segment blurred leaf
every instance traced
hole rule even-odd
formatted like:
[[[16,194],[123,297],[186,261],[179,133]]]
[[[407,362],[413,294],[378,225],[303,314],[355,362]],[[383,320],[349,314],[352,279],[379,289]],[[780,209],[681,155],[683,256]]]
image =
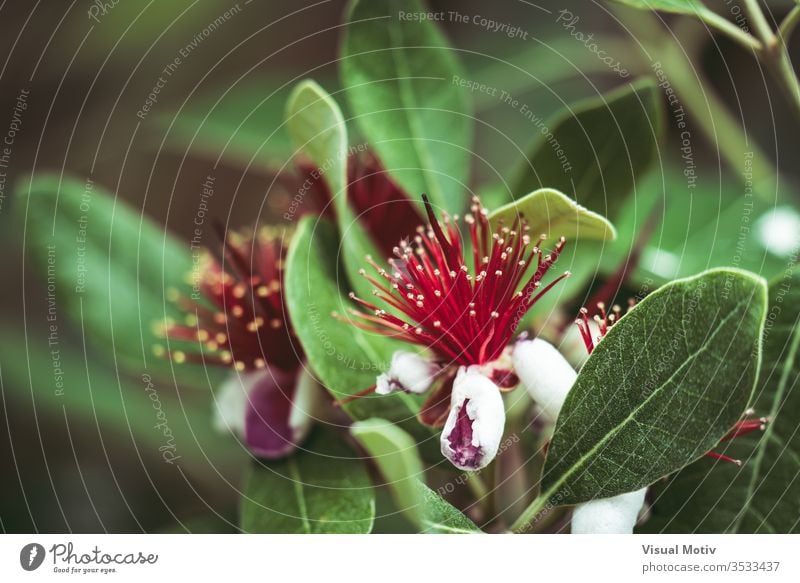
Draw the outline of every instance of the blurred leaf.
[[[388,369],[390,359],[398,344],[381,335],[368,333],[333,316],[334,312],[345,317],[350,317],[347,310],[354,305],[341,294],[339,287],[344,280],[337,268],[337,260],[341,252],[335,228],[328,222],[311,216],[302,218],[291,243],[286,261],[285,285],[288,310],[296,333],[315,373],[337,400],[357,393],[374,385],[378,374]],[[344,406],[345,411],[356,419],[381,417],[396,421],[407,421],[418,426],[415,417],[421,399],[405,393],[397,393],[393,395],[381,396],[371,395],[357,399]]]
[[[788,257],[773,253],[766,244],[768,238],[781,235],[790,240],[797,235],[769,221],[775,211],[775,201],[767,202],[742,190],[735,177],[723,176],[713,180],[701,177],[689,188],[681,167],[670,165],[664,171],[664,185],[656,184],[648,179],[640,190],[663,189],[665,194],[662,220],[644,254],[638,272],[643,277],[656,277],[663,282],[715,267],[734,266],[752,271],[770,279],[782,270]],[[796,217],[800,217],[795,210],[791,212]]]
[[[26,225],[26,251],[37,265],[36,271],[42,279],[51,277],[57,291],[58,309],[65,309],[77,324],[84,327],[87,338],[98,348],[107,351],[110,359],[135,373],[167,374],[173,363],[153,356],[153,346],[164,341],[154,333],[154,324],[168,318],[182,318],[182,312],[166,298],[166,290],[172,288],[188,291],[186,280],[192,268],[192,259],[188,245],[175,240],[166,230],[92,182],[81,183],[75,179],[43,174],[33,176],[28,183],[22,183],[16,194],[22,199],[17,207]],[[216,370],[202,371],[202,377],[192,368],[184,367],[182,375],[196,374],[207,383],[206,374],[217,375]]]
[[[423,465],[418,453],[416,443],[413,437],[394,424],[382,419],[373,418],[354,423],[351,428],[351,434],[367,451],[380,469],[383,476],[392,492],[398,507],[421,532],[432,533],[475,533],[480,531],[468,518],[425,485]]]
[[[347,139],[347,130],[339,107],[327,92],[314,81],[306,80],[296,86],[289,99],[287,110],[287,124],[291,135],[299,151],[316,166],[332,193],[343,251],[344,263],[350,284],[362,297],[369,297],[374,287],[359,274],[367,256],[380,256],[367,234],[361,227],[350,206],[347,194],[347,160],[348,156]]]
[[[73,430],[96,432],[109,443],[130,447],[143,458],[161,460],[164,447],[174,443],[175,460],[171,463],[196,476],[224,474],[232,478],[244,459],[242,448],[231,438],[211,430],[211,408],[205,395],[195,393],[189,396],[178,394],[174,386],[153,381],[151,389],[144,379],[128,379],[105,368],[94,353],[82,354],[73,347],[80,344],[61,330],[57,332],[59,342],[50,347],[47,337],[50,330],[28,330],[29,343],[23,349],[20,343],[20,332],[5,328],[0,333],[0,372],[2,376],[2,392],[6,400],[18,403],[23,410],[29,405],[37,416],[48,415],[59,418]]]
[[[613,91],[603,96],[585,101],[566,111],[550,125],[541,127],[542,136],[535,142],[515,183],[514,194],[528,192],[543,187],[558,189],[571,196],[580,204],[613,220],[628,197],[631,190],[644,175],[655,157],[662,126],[662,109],[657,86],[649,79],[645,79]]]
[[[714,270],[661,287],[621,319],[598,344],[580,373],[562,408],[548,452],[543,478],[544,500],[560,493],[560,503],[569,505],[637,490],[689,464],[711,450],[742,415],[751,396],[760,360],[760,339],[766,311],[766,287],[761,277],[735,270]]]
[[[536,237],[540,234],[547,234],[550,240],[563,236],[570,240],[584,239],[612,240],[617,236],[614,226],[604,217],[581,206],[559,191],[548,188],[542,188],[493,211],[489,216],[490,223],[496,230],[501,223],[509,228],[517,219],[526,220],[532,236]]]
[[[245,479],[241,513],[241,524],[243,531],[251,533],[314,533],[363,534],[371,531],[375,513],[374,491],[363,463],[345,442],[341,434],[317,426],[303,448],[283,461],[252,463]]]
[[[258,82],[246,81],[226,86],[223,95],[206,95],[188,101],[179,112],[172,114],[162,114],[155,118],[159,132],[167,134],[156,136],[158,140],[164,139],[166,147],[182,155],[187,152],[213,159],[219,158],[240,166],[252,163],[258,169],[279,169],[283,167],[291,155],[292,148],[283,124],[286,100],[289,90],[279,86],[283,82],[276,79],[273,83],[274,89],[261,78]]]
[[[763,360],[754,401],[756,415],[770,417],[764,433],[756,433],[731,441],[725,449],[717,448],[727,455],[745,461],[743,466],[706,459],[699,460],[676,474],[666,483],[655,488],[656,496],[651,518],[642,529],[647,532],[772,533],[796,533],[800,531],[800,434],[800,392],[797,387],[800,376],[800,276],[793,267],[770,283],[770,308],[764,335]]]
[[[341,57],[341,76],[356,121],[386,168],[415,201],[423,193],[427,193],[435,204],[452,213],[459,212],[467,202],[465,194],[470,162],[469,155],[472,133],[467,91],[454,84],[454,76],[462,77],[459,64],[439,29],[430,21],[406,21],[400,19],[400,12],[423,13],[426,7],[418,0],[399,2],[395,0],[351,1]]]

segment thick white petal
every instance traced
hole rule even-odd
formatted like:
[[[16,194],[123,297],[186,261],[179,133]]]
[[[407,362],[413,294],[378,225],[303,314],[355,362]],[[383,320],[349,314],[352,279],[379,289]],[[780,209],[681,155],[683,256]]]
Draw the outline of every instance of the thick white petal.
[[[570,531],[574,534],[631,534],[635,525],[639,512],[643,505],[647,487],[636,491],[604,499],[600,499],[577,505],[573,512]]]
[[[554,346],[544,340],[537,338],[532,340],[522,340],[515,345],[512,355],[514,369],[522,384],[550,420],[554,422],[557,418],[565,399],[578,375],[569,363]]]

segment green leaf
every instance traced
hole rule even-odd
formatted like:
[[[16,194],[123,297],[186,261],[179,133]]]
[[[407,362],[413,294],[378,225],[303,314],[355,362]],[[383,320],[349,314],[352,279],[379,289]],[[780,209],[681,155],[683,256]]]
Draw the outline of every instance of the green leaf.
[[[469,152],[472,134],[467,91],[455,84],[453,79],[463,77],[458,63],[442,34],[432,22],[404,20],[402,14],[419,14],[427,10],[420,1],[375,0],[351,2],[341,58],[341,77],[356,121],[387,169],[414,200],[426,192],[434,203],[452,213],[460,212],[466,202],[465,194],[469,170]]]
[[[514,183],[513,193],[529,192],[541,187],[554,188],[571,196],[580,204],[591,210],[614,219],[632,189],[643,177],[656,155],[662,126],[662,109],[658,88],[652,80],[644,79],[597,98],[589,99],[566,111],[552,123],[543,127]]]
[[[351,434],[368,452],[380,469],[388,485],[392,490],[399,509],[408,515],[411,521],[420,526],[422,521],[421,502],[421,492],[417,487],[417,482],[424,477],[423,465],[416,448],[416,442],[410,435],[395,425],[383,419],[372,418],[354,423],[351,427]]]
[[[28,329],[29,338],[37,339],[26,344],[19,342],[25,332],[5,327],[0,331],[0,391],[8,403],[14,403],[15,410],[29,412],[20,422],[39,414],[39,423],[57,432],[56,425],[62,423],[74,433],[77,429],[87,440],[92,436],[114,446],[118,455],[126,454],[159,464],[172,471],[183,471],[202,480],[236,479],[246,458],[243,449],[231,437],[211,430],[211,408],[207,395],[196,391],[182,393],[172,384],[148,378],[142,369],[140,378],[130,379],[108,368],[97,353],[77,349],[82,346],[81,336],[73,336],[62,325],[57,328],[58,343],[49,346],[47,338],[51,330],[34,326]]]
[[[424,471],[414,438],[397,426],[382,419],[373,418],[354,423],[351,428],[351,434],[368,452],[380,469],[386,483],[392,491],[397,506],[420,531],[428,533],[470,533],[479,532],[478,528],[459,511],[426,486],[423,481]]]
[[[300,152],[318,168],[332,193],[343,251],[344,263],[350,284],[362,297],[370,297],[373,287],[358,273],[363,267],[367,256],[380,256],[364,229],[360,225],[350,206],[347,195],[347,130],[339,107],[327,92],[314,81],[306,80],[297,85],[290,96],[287,108],[287,123],[290,133]]]
[[[461,512],[420,481],[417,485],[421,492],[424,509],[423,525],[425,533],[434,534],[473,534],[481,532],[479,528]]]
[[[345,279],[338,270],[338,259],[341,254],[336,230],[330,223],[309,216],[301,219],[287,254],[285,280],[287,307],[296,333],[315,373],[336,399],[342,399],[374,385],[378,374],[388,369],[391,355],[402,345],[383,336],[365,332],[353,324],[333,317],[333,313],[349,317],[348,309],[354,306],[339,290]],[[404,392],[386,396],[371,395],[354,401],[344,406],[345,411],[357,420],[376,416],[418,425],[414,417],[419,408],[420,400]]]
[[[245,481],[241,512],[241,527],[247,533],[312,533],[363,534],[371,531],[375,513],[374,491],[363,463],[346,443],[343,435],[318,426],[300,451],[284,460],[273,462],[255,462],[250,466]]]
[[[345,124],[339,107],[327,92],[315,82],[311,80],[304,80],[294,88],[288,100],[286,113],[288,130],[299,150],[313,163],[319,168],[324,170],[326,180],[336,200],[342,199],[347,185],[347,134]],[[341,203],[337,204],[337,210]]]
[[[764,337],[763,361],[753,405],[757,415],[771,418],[764,432],[735,439],[726,447],[717,450],[744,462],[741,468],[733,464],[705,459],[701,459],[676,474],[665,484],[656,488],[652,516],[642,529],[649,532],[774,533],[800,533],[800,433],[797,429],[800,424],[800,356],[800,274],[792,267],[783,275],[770,283],[770,305]]]
[[[759,276],[736,270],[712,270],[691,278],[676,281],[653,292],[609,331],[586,362],[560,413],[548,453],[543,476],[544,500],[558,495],[561,504],[574,504],[597,498],[604,498],[639,489],[689,464],[711,450],[740,417],[750,400],[760,361],[760,339],[766,311],[766,285]]]
[[[549,238],[565,237],[571,241],[579,238],[584,239],[613,240],[616,236],[616,232],[612,224],[602,216],[581,206],[559,191],[544,187],[529,194],[492,212],[489,216],[490,223],[496,228],[501,224],[512,226],[517,218],[526,220],[532,236],[547,234]]]
[[[53,175],[36,175],[19,187],[18,196],[22,199],[18,208],[26,222],[26,249],[37,265],[37,276],[53,278],[59,309],[63,308],[85,331],[86,336],[98,348],[107,351],[115,361],[134,372],[165,373],[171,370],[171,363],[153,355],[154,346],[164,341],[154,333],[154,322],[183,317],[181,311],[166,299],[166,290],[173,288],[190,293],[186,280],[192,269],[192,258],[189,246],[173,238],[166,230],[89,180],[85,182]]]

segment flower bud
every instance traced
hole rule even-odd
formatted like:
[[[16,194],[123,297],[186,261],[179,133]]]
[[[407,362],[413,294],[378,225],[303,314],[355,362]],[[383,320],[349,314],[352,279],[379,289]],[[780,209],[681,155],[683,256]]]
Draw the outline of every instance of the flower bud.
[[[523,385],[551,422],[555,422],[568,393],[577,378],[577,374],[573,368],[554,346],[539,338],[531,340],[523,340],[516,343],[512,355],[512,359],[516,373]]]
[[[636,523],[640,511],[643,505],[647,487],[639,490],[603,499],[599,499],[577,505],[573,512],[571,524],[571,534],[631,534]]]
[[[440,367],[435,364],[414,353],[403,351],[398,351],[393,354],[390,368],[388,372],[378,376],[376,383],[375,394],[386,395],[396,391],[400,391],[419,394],[425,392],[431,385]]]
[[[318,386],[312,377],[301,367],[298,371],[287,373],[275,368],[268,368],[241,374],[233,373],[217,392],[214,425],[217,430],[233,432],[243,438],[246,445],[257,456],[269,459],[279,458],[291,453],[306,436],[310,429],[319,393]]]
[[[495,458],[504,431],[505,417],[504,404],[498,387],[489,379],[480,373],[477,366],[460,367],[453,385],[450,412],[441,435],[441,453],[458,468],[464,470],[478,470],[489,464]]]

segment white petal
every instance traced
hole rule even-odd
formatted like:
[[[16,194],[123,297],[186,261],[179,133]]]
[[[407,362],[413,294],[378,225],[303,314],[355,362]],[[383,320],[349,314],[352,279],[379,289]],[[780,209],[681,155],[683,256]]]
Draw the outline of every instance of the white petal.
[[[574,534],[632,534],[639,512],[643,505],[647,487],[636,491],[604,499],[600,499],[577,505],[573,512],[570,531]]]
[[[496,455],[503,435],[505,422],[505,408],[499,388],[489,379],[479,372],[477,365],[468,368],[460,367],[453,385],[450,413],[441,434],[441,449],[444,456],[460,469],[467,470],[476,470],[484,467],[493,460]],[[481,456],[475,465],[467,465],[460,463],[459,452],[453,449],[450,442],[450,437],[458,419],[458,413],[467,399],[466,414],[471,421],[472,439],[472,446],[479,449]]]
[[[393,354],[389,372],[377,376],[375,393],[385,395],[398,390],[417,394],[425,392],[431,385],[439,367],[417,354],[404,351],[398,351]]]
[[[554,346],[544,340],[537,338],[533,340],[525,340],[518,342],[514,348],[512,356],[515,371],[521,383],[551,421],[556,420],[569,391],[577,378],[577,374],[569,363]]]
[[[245,429],[245,415],[250,391],[264,371],[255,371],[247,373],[239,373],[234,371],[230,373],[214,395],[214,413],[212,423],[215,429],[224,433],[232,432],[243,437]]]
[[[294,441],[299,443],[306,437],[317,415],[318,408],[322,400],[321,387],[305,365],[299,373],[288,424],[292,428],[294,435]]]

